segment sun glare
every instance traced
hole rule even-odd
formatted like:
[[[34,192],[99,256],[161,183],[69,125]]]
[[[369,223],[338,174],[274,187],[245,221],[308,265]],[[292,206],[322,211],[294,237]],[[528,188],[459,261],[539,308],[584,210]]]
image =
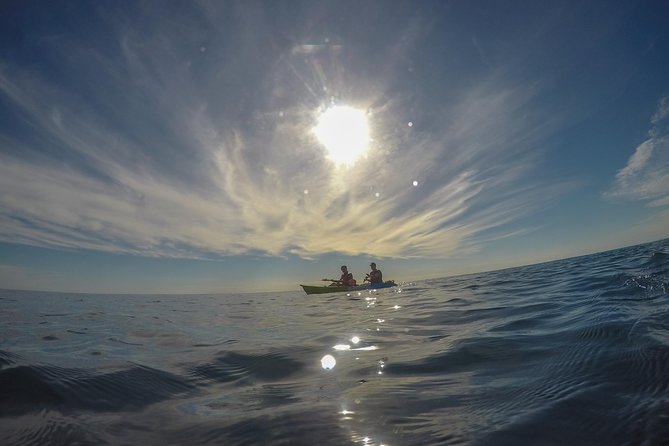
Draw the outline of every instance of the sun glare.
[[[334,106],[324,111],[319,117],[317,126],[313,130],[320,143],[325,147],[328,153],[328,157],[338,165],[349,165],[353,163],[367,150],[369,142],[369,129],[366,114],[361,110],[346,106]]]

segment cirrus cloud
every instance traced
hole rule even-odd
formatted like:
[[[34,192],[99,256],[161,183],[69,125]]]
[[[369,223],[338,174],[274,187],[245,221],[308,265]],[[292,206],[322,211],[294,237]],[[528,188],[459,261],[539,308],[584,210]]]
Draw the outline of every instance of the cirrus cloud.
[[[615,181],[612,190],[606,193],[607,197],[647,201],[649,206],[657,207],[669,204],[669,135],[666,126],[669,115],[669,98],[663,96],[658,103],[658,107],[651,120],[652,126],[648,133],[649,138],[639,145],[629,159],[627,165],[616,173]]]
[[[0,241],[70,249],[89,249],[152,256],[207,258],[224,255],[256,255],[313,257],[329,252],[386,257],[441,257],[479,250],[483,243],[525,230],[509,225],[538,210],[559,193],[559,187],[523,182],[537,162],[541,138],[547,132],[533,104],[535,89],[495,78],[470,86],[448,104],[423,103],[424,112],[407,113],[416,106],[407,93],[395,88],[401,80],[386,74],[404,60],[397,48],[409,53],[422,28],[410,25],[375,82],[362,79],[356,94],[345,94],[347,84],[356,85],[355,75],[344,72],[342,57],[356,58],[355,51],[344,44],[306,46],[290,41],[275,43],[272,35],[241,30],[238,48],[224,40],[202,44],[198,33],[170,37],[162,23],[148,21],[141,26],[127,23],[117,26],[114,49],[97,47],[78,40],[45,42],[54,53],[62,55],[65,74],[74,76],[79,66],[88,70],[85,83],[5,64],[0,71],[0,91],[5,109],[21,121],[3,129],[0,141]],[[328,160],[311,133],[317,108],[332,101],[334,92],[368,111],[375,135],[371,154],[356,165],[337,169]],[[251,29],[266,23],[256,10],[241,22]],[[624,177],[637,176],[636,169],[647,166],[642,150]],[[200,19],[204,26],[215,27],[215,20]]]

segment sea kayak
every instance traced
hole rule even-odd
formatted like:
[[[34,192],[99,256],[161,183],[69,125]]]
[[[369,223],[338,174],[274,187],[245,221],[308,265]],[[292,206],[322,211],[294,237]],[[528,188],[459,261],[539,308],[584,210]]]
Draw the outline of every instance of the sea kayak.
[[[396,286],[398,285],[393,280],[375,284],[365,284],[353,286],[318,286],[300,285],[304,290],[306,294],[320,294],[342,292],[361,291],[366,290],[388,288]]]

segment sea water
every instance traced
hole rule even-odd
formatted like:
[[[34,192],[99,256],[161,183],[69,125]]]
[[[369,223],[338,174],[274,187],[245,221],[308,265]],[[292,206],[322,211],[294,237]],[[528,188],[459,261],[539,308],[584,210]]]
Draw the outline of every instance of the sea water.
[[[0,444],[5,445],[656,445],[669,444],[669,240],[586,256],[494,272],[400,284],[398,288],[359,293],[306,296],[301,290],[279,293],[222,295],[90,295],[11,291],[0,291]]]

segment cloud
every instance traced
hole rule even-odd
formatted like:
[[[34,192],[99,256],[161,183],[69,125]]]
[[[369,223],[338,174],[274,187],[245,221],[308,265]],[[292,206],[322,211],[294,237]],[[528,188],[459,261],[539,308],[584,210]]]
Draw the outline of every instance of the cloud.
[[[669,97],[664,97],[660,99],[658,104],[658,108],[656,112],[651,119],[651,123],[654,125],[658,125],[668,117],[669,117]]]
[[[558,188],[525,181],[540,153],[542,118],[532,106],[536,90],[491,78],[470,88],[451,103],[411,103],[412,94],[395,89],[398,80],[389,75],[359,82],[374,88],[354,94],[344,94],[357,80],[342,59],[351,48],[338,43],[334,52],[287,40],[284,46],[261,49],[272,40],[263,35],[244,38],[249,31],[237,30],[234,36],[242,47],[237,51],[226,46],[227,39],[202,44],[198,33],[171,37],[159,22],[146,21],[141,27],[118,26],[116,50],[105,49],[74,39],[53,44],[72,74],[82,65],[87,71],[76,88],[45,72],[32,74],[18,65],[5,65],[0,71],[0,88],[6,108],[21,119],[12,127],[4,126],[0,141],[0,237],[1,241],[69,249],[88,249],[151,256],[202,258],[232,255],[300,256],[308,259],[329,252],[386,257],[441,257],[479,250],[484,243],[524,231],[512,224],[537,211],[560,192]],[[369,157],[349,168],[337,168],[330,163],[311,133],[318,108],[331,102],[334,93],[369,112],[375,138]],[[410,52],[419,28],[410,27],[396,47]],[[625,176],[637,176],[647,163],[642,152]],[[253,15],[242,22],[256,25],[263,20]],[[392,63],[402,64],[403,58],[397,55]],[[410,113],[418,104],[424,111]]]
[[[628,161],[627,165],[616,173],[615,181],[612,189],[604,195],[608,197],[634,200],[649,201],[649,206],[657,207],[669,204],[669,133],[666,129],[666,122],[669,115],[669,98],[663,97],[659,101],[657,110],[651,119],[652,126],[648,133],[650,137],[638,146]]]

